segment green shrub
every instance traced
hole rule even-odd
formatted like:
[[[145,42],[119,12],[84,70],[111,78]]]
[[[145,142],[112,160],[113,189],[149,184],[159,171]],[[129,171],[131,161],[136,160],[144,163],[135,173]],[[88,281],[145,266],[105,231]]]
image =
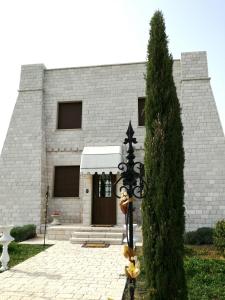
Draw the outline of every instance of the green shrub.
[[[197,232],[195,231],[188,231],[190,232],[185,232],[184,237],[184,242],[185,244],[194,245],[197,243]]]
[[[185,244],[194,245],[200,245],[207,244],[205,245],[213,244],[213,234],[214,230],[213,228],[205,227],[201,227],[203,228],[199,228],[195,231],[191,231],[184,234],[184,242]]]
[[[196,257],[187,257],[184,262],[185,266],[188,289],[189,300],[220,300],[225,299],[225,291],[224,287],[225,275],[225,261],[221,260],[211,259],[203,259]]]
[[[218,221],[216,224],[215,230],[214,231],[213,240],[214,244],[218,251],[220,251],[225,257],[225,218],[224,220]]]
[[[19,225],[18,227],[14,227],[11,231],[11,236],[14,237],[14,238],[16,242],[20,242],[28,239],[33,238],[36,236],[36,226],[33,224],[29,224],[21,227]]]

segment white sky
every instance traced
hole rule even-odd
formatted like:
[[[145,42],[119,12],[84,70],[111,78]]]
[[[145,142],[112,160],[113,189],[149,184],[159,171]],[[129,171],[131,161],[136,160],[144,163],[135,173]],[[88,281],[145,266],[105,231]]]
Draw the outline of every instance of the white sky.
[[[225,1],[221,0],[113,0],[0,0],[0,37],[1,41],[0,54],[0,80],[1,84],[0,99],[0,150],[1,150],[16,100],[20,74],[20,66],[23,64],[44,63],[47,68],[65,67],[142,61],[146,60],[146,52],[149,35],[149,22],[156,9],[161,9],[165,16],[167,31],[170,42],[169,46],[174,58],[180,58],[180,53],[188,51],[208,51],[209,74],[212,78],[211,82],[217,106],[222,123],[225,128],[225,37]]]

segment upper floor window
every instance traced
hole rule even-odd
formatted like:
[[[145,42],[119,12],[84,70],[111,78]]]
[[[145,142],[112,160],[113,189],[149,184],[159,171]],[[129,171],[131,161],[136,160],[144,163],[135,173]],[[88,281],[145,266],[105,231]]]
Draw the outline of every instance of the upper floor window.
[[[81,128],[82,120],[82,102],[64,102],[62,103],[58,103],[58,129],[74,129]]]
[[[79,197],[79,187],[80,167],[78,166],[56,166],[55,168],[54,181],[54,197]]]
[[[144,126],[145,124],[145,113],[144,109],[145,105],[145,97],[139,97],[138,100],[138,125],[140,126]]]

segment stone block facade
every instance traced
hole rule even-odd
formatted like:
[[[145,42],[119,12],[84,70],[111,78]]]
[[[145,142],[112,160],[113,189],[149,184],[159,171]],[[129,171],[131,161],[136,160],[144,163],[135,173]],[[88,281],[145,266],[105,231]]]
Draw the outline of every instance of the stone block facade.
[[[181,93],[180,98],[182,109],[182,117],[184,129],[185,168],[184,174],[185,182],[186,225],[188,229],[193,229],[197,227],[212,227],[218,219],[225,218],[225,172],[224,168],[225,152],[225,141],[222,127],[219,118],[210,83],[210,79],[208,76],[207,59],[205,51],[196,53],[183,53],[181,56]]]
[[[43,98],[44,65],[29,65],[27,66],[22,66],[20,84],[18,98],[13,113],[1,155],[0,162],[0,223],[7,224],[13,224],[18,225],[31,223],[40,224],[41,210],[41,205],[43,194],[46,189],[46,150],[44,121]]]
[[[20,87],[18,97],[2,152],[0,164],[0,223],[12,223],[16,225],[31,223],[39,225],[43,222],[44,195],[48,184],[50,189],[49,211],[56,210],[62,211],[62,223],[82,223],[87,225],[91,223],[92,191],[92,175],[80,175],[80,197],[59,198],[53,197],[54,181],[54,166],[61,166],[80,165],[82,151],[85,146],[114,146],[122,145],[129,120],[131,120],[138,142],[136,149],[137,160],[143,161],[144,153],[144,142],[145,130],[143,126],[138,126],[138,97],[145,97],[145,78],[146,66],[143,62],[137,63],[58,69],[47,69],[42,65],[28,65],[22,66]],[[208,73],[206,52],[181,53],[181,60],[174,60],[173,73],[178,95],[181,105],[184,130],[185,165],[185,187],[186,229],[190,230],[205,226],[213,226],[217,220],[225,217],[225,173],[224,169],[225,157],[225,140],[211,88]],[[57,129],[58,113],[58,102],[82,101],[82,124],[81,129]],[[121,224],[125,221],[119,210],[117,201],[117,224]],[[136,221],[140,222],[140,202],[136,201]]]

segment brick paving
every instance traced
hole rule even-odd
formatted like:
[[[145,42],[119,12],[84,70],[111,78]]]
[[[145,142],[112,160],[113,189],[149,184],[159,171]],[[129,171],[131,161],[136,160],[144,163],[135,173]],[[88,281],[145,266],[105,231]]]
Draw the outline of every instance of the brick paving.
[[[58,243],[44,251],[5,272],[0,274],[0,300],[18,300],[25,299],[29,300],[48,299],[106,300],[110,299],[117,300],[121,300],[125,285],[126,279],[124,275],[124,267],[126,262],[121,253],[121,246],[116,245],[112,245],[108,248],[83,248],[79,245],[72,244],[68,241],[58,242]]]

